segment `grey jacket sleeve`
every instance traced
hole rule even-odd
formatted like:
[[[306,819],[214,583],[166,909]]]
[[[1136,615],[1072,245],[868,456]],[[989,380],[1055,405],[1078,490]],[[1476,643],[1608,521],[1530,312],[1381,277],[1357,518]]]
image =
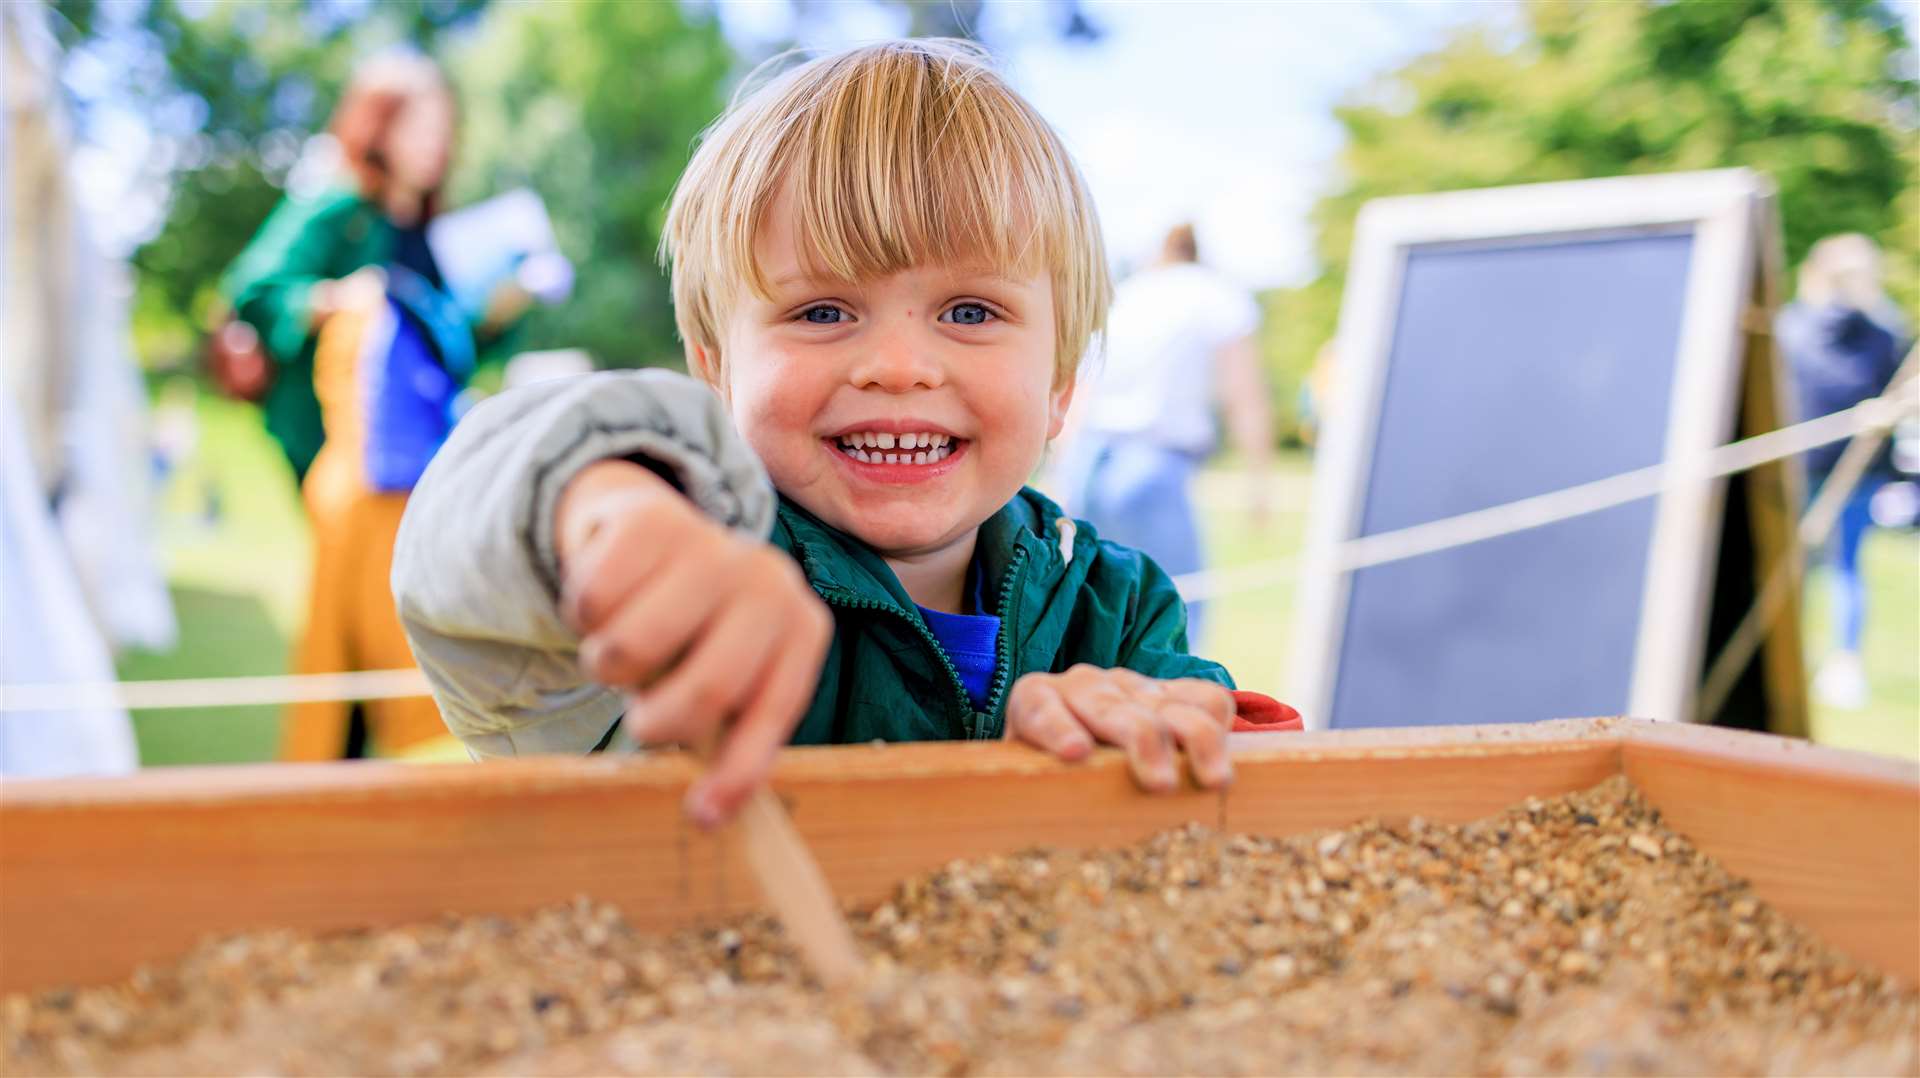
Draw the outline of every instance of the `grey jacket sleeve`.
[[[477,757],[588,751],[603,737],[624,706],[620,695],[588,681],[577,666],[577,638],[558,616],[559,580],[552,518],[562,489],[584,466],[603,459],[642,455],[669,468],[687,496],[718,522],[764,538],[772,529],[776,498],[763,470],[708,387],[684,375],[656,370],[608,372],[528,386],[484,401],[463,418],[431,463],[409,500],[397,538],[391,581],[404,630],[449,728]]]

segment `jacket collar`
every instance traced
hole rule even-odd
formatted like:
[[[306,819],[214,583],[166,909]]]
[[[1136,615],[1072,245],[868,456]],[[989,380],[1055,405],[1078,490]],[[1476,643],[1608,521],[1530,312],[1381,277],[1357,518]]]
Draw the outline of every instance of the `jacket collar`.
[[[782,495],[779,501],[779,521],[790,537],[793,553],[816,590],[829,597],[891,603],[903,613],[914,611],[916,606],[886,562],[865,544],[825,523]],[[1016,550],[1025,549],[1027,585],[1050,581],[1068,561],[1061,549],[1060,508],[1033,488],[1022,488],[1008,503],[981,524],[975,555],[981,568],[989,601],[1001,593]]]

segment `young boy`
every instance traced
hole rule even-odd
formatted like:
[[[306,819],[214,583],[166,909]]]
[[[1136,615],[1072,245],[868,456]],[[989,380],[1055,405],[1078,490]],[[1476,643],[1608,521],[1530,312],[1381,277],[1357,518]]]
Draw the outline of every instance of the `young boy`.
[[[1181,752],[1203,786],[1229,782],[1230,679],[1222,667],[1187,654],[1182,602],[1166,575],[1139,553],[1099,540],[1023,484],[1060,428],[1080,359],[1101,327],[1111,292],[1097,217],[1084,183],[1052,129],[967,46],[918,40],[863,48],[798,66],[737,105],[709,132],[675,191],[663,242],[691,378],[661,371],[607,373],[503,394],[464,419],[418,486],[402,527],[392,575],[401,616],[449,726],[477,756],[588,750],[605,742],[617,718],[640,743],[717,742],[712,769],[688,792],[687,811],[705,825],[730,817],[787,743],[1013,738],[1074,760],[1100,742],[1124,747],[1138,782],[1155,791],[1176,787]]]

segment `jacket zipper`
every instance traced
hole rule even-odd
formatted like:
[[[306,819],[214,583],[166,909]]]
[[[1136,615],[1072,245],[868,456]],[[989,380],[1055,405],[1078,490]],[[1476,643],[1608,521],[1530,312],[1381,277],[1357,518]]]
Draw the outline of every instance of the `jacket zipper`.
[[[981,714],[983,723],[996,713],[1010,688],[1013,662],[1010,626],[1015,621],[1011,607],[1023,582],[1027,547],[1017,543],[1005,571],[996,608],[1002,621],[1001,630],[998,636],[995,677],[989,692],[986,706]],[[975,739],[984,739],[987,735],[984,729],[971,731]]]
[[[1010,686],[1012,662],[1011,633],[1008,628],[1013,621],[1010,605],[1021,581],[1027,547],[1016,545],[1005,572],[996,607],[1002,630],[998,633],[995,677],[989,691],[986,709],[978,714],[984,719],[993,715]],[[895,604],[850,595],[836,590],[832,593],[815,590],[830,605],[852,610],[885,612],[907,623],[929,647],[945,671],[962,712],[970,718],[976,714],[959,673],[936,638],[920,619],[911,618]],[[984,739],[986,733],[969,721],[967,733],[970,739]]]
[[[894,604],[836,593],[817,592],[828,605],[854,610],[885,612],[907,623],[929,646],[948,675],[950,686],[956,694],[955,698],[964,713],[971,714],[972,706],[958,672],[928,628],[920,621],[909,617]]]

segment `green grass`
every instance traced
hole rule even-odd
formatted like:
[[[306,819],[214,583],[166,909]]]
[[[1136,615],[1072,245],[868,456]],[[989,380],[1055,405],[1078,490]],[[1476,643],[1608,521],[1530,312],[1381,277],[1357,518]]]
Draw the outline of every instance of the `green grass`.
[[[1869,591],[1862,655],[1872,693],[1868,708],[1852,713],[1814,705],[1813,737],[1821,743],[1910,757],[1920,757],[1920,533],[1873,530],[1868,533],[1863,551],[1863,572]],[[1815,571],[1808,589],[1804,630],[1809,678],[1831,646],[1829,579],[1824,571]]]
[[[181,631],[181,645],[170,654],[129,654],[120,663],[121,677],[135,679],[285,673],[305,601],[308,566],[307,532],[290,475],[252,409],[212,398],[200,402],[202,433],[197,462],[167,490],[162,532]],[[1920,535],[1877,531],[1868,538],[1864,564],[1871,594],[1865,659],[1874,696],[1869,708],[1851,714],[1816,707],[1814,735],[1824,743],[1915,758],[1920,752]],[[1224,568],[1298,556],[1302,544],[1311,460],[1300,453],[1282,456],[1273,477],[1272,516],[1257,528],[1247,510],[1243,475],[1220,470],[1203,475],[1198,494],[1213,565]],[[1296,578],[1290,573],[1278,583],[1213,601],[1201,651],[1231,668],[1243,686],[1285,699]],[[270,757],[278,734],[276,708],[149,711],[134,715],[143,760],[149,764],[258,760]],[[1808,597],[1809,668],[1817,664],[1827,638],[1826,593],[1817,580]],[[219,526],[209,529],[196,521],[211,490],[224,508]]]

